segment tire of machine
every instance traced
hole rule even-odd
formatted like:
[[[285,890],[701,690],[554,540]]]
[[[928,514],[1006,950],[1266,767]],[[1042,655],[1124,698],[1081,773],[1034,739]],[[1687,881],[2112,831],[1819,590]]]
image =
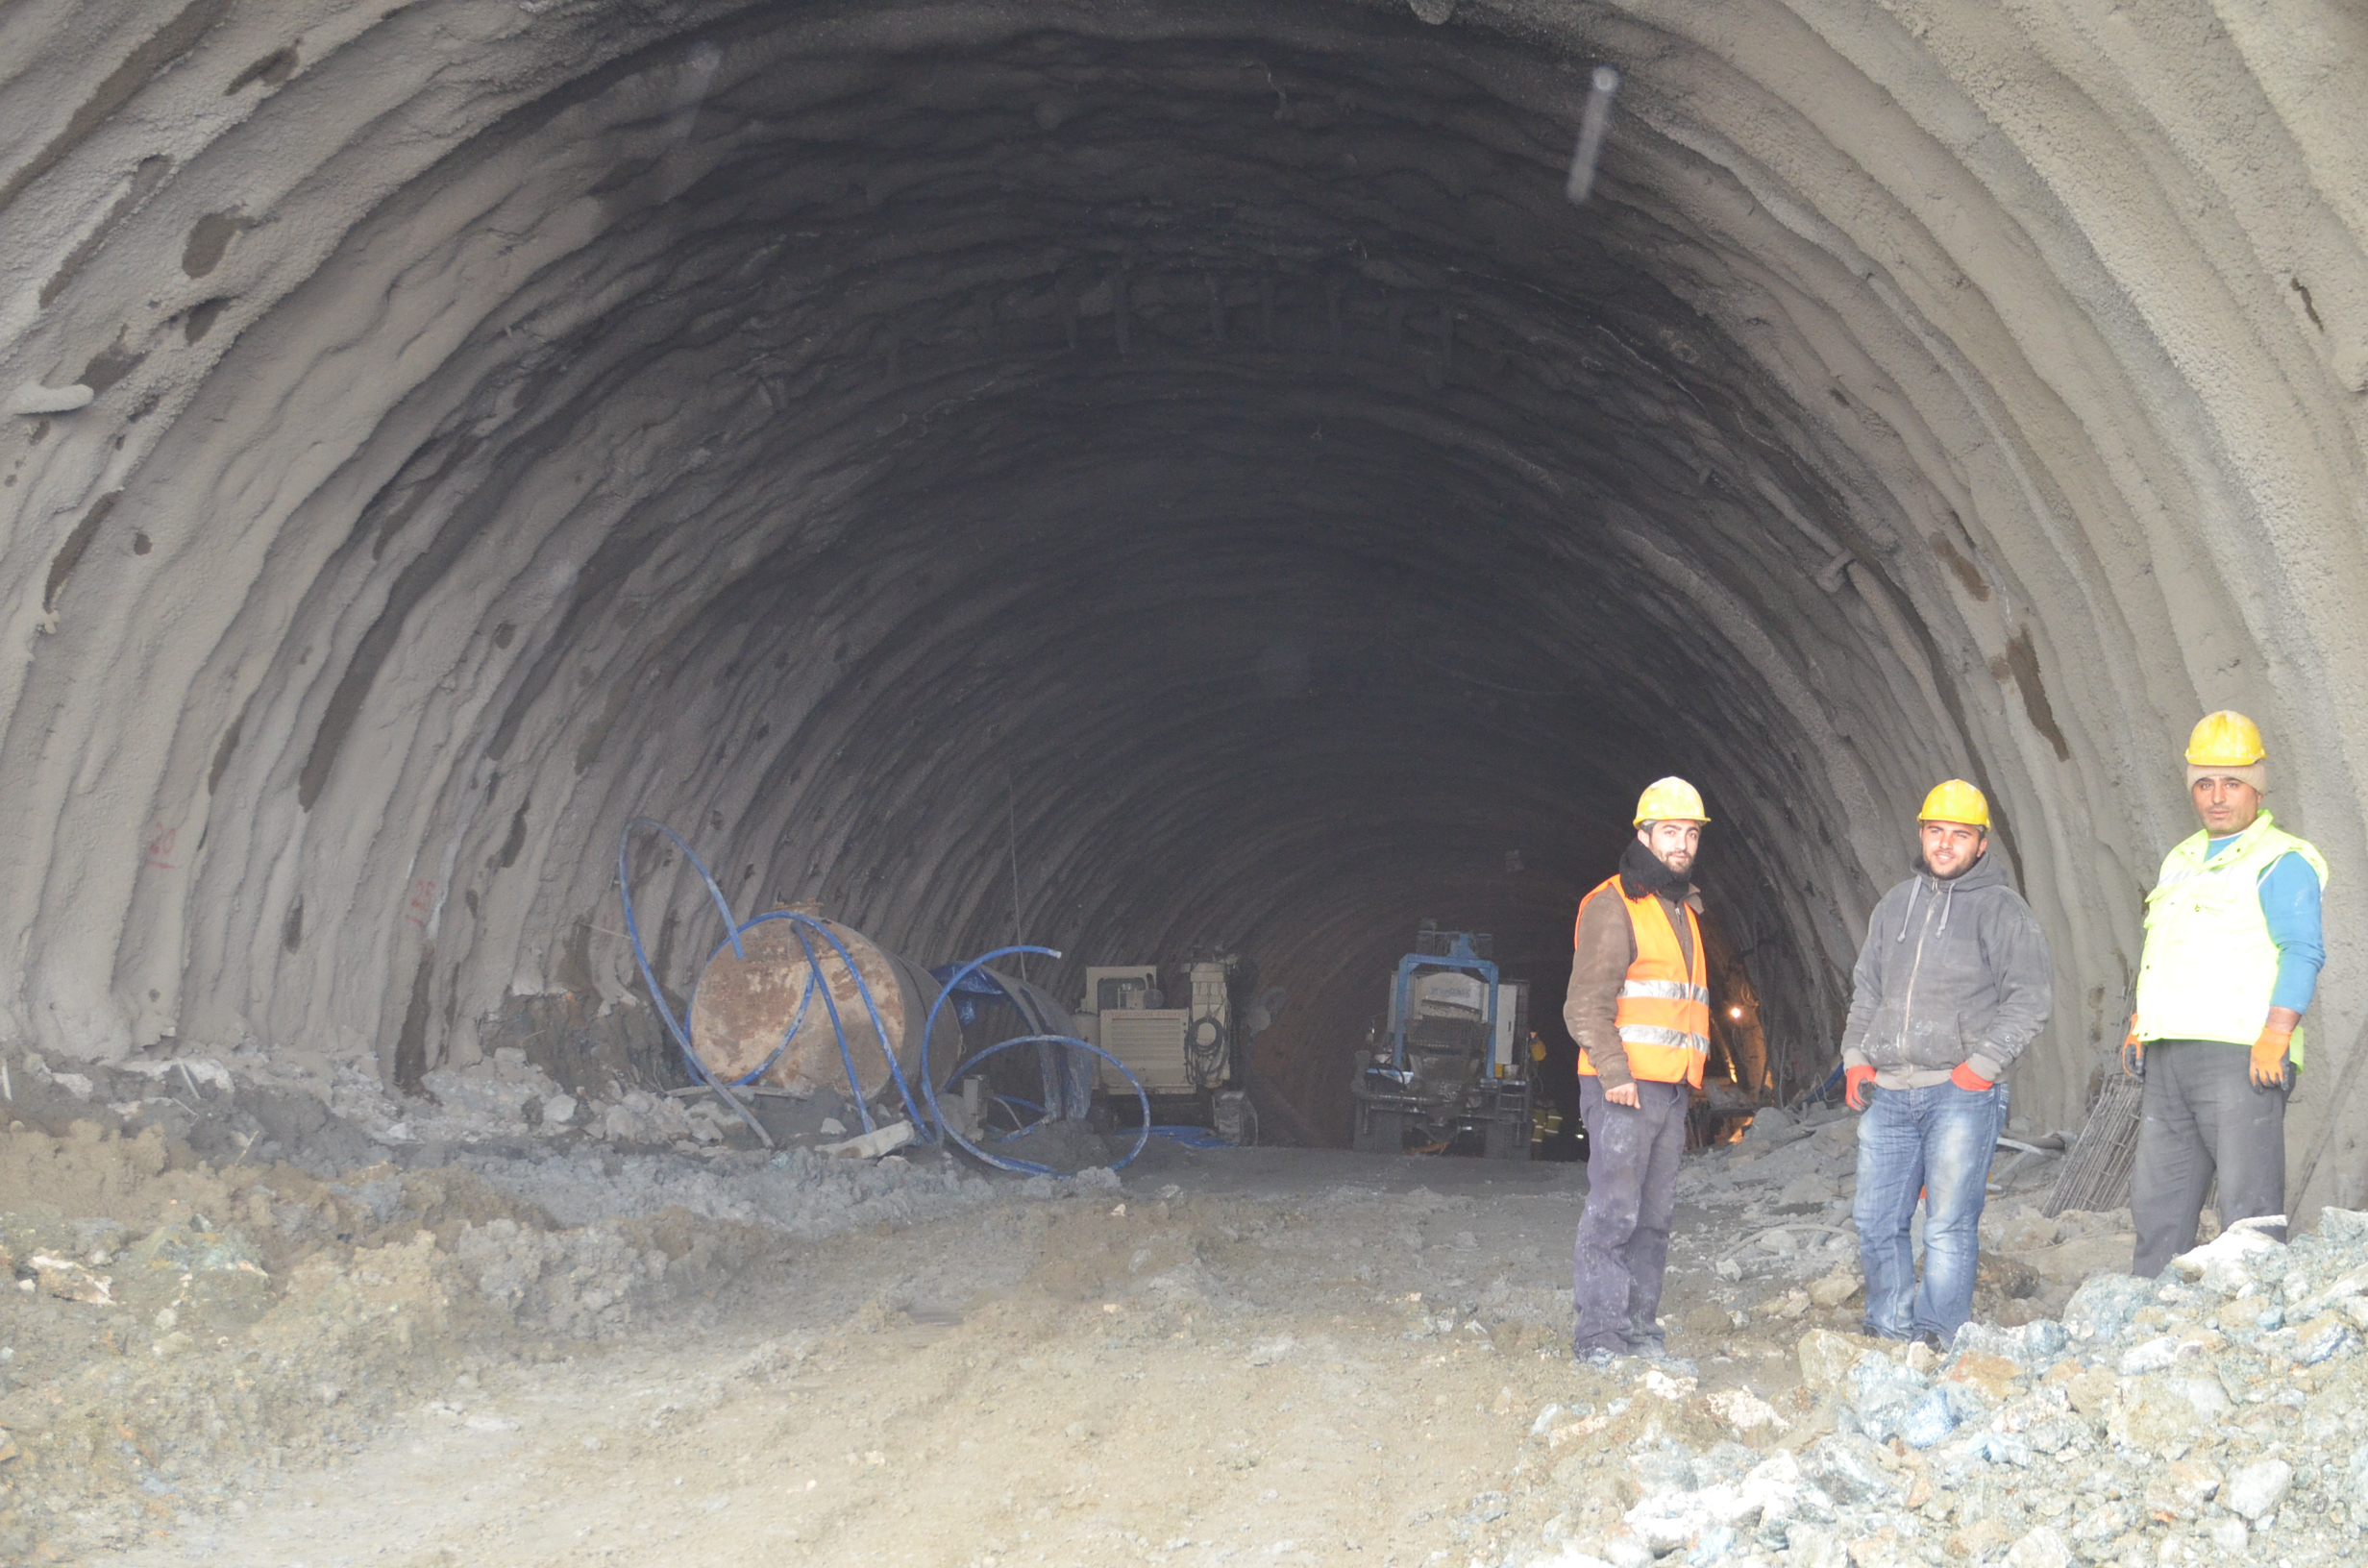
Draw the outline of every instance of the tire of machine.
[[[1352,1145],[1356,1152],[1396,1154],[1403,1152],[1404,1113],[1362,1110],[1358,1114]]]

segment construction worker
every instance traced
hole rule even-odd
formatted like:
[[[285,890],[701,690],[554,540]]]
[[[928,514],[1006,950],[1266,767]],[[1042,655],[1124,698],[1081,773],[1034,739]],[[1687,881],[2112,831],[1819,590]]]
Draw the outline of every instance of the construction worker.
[[[1953,778],[1932,789],[1919,811],[1917,872],[1888,891],[1874,910],[1854,973],[1854,992],[1842,1041],[1847,1102],[1860,1112],[1855,1211],[1865,1287],[1865,1334],[1946,1347],[1970,1315],[1988,1171],[2008,1112],[2007,1071],[2047,1021],[2052,1006],[2052,959],[2043,931],[1988,849],[1989,809],[1980,789]],[[1919,1195],[1925,1204],[1923,1277],[1919,1287],[1910,1234]]]
[[[2203,1202],[2216,1176],[2221,1222],[2285,1214],[2284,1111],[2306,1052],[2302,1025],[2324,960],[2320,907],[2329,868],[2313,845],[2278,828],[2261,803],[2268,787],[2265,748],[2257,726],[2241,714],[2224,710],[2208,716],[2193,729],[2185,755],[2191,799],[2203,828],[2168,853],[2149,900],[2134,1015],[2123,1050],[2124,1069],[2145,1080],[2130,1205],[2136,1236],[2132,1273],[2150,1278],[2195,1242]]]
[[[1582,1114],[1588,1140],[1590,1189],[1574,1243],[1575,1355],[1599,1368],[1625,1353],[1668,1360],[1658,1317],[1678,1174],[1693,1090],[1703,1082],[1710,1024],[1707,968],[1690,873],[1707,819],[1699,793],[1686,780],[1667,776],[1644,790],[1617,872],[1589,893],[1579,906],[1564,1020],[1577,1044]]]

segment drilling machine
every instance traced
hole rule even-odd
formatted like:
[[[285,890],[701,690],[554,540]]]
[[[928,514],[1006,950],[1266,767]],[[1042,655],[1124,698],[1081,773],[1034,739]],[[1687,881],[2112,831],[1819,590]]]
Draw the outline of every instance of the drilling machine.
[[[1442,931],[1426,920],[1418,935],[1416,951],[1401,958],[1394,970],[1386,1023],[1375,1030],[1371,1049],[1358,1054],[1353,1145],[1359,1152],[1402,1153],[1410,1131],[1424,1150],[1444,1150],[1462,1137],[1477,1136],[1489,1159],[1527,1160],[1532,1137],[1532,1063],[1526,1050],[1528,982],[1501,980],[1487,934]]]

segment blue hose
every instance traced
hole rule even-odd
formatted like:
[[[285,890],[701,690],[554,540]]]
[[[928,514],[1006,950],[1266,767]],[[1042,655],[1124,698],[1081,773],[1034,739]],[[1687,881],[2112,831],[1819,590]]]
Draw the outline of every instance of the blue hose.
[[[1074,1037],[1052,1035],[1033,1035],[1013,1038],[990,1046],[966,1060],[949,1075],[950,1081],[959,1077],[964,1070],[1009,1047],[1024,1044],[1057,1044],[1090,1051],[1118,1066],[1133,1084],[1142,1107],[1144,1119],[1133,1148],[1122,1158],[1111,1164],[1112,1171],[1125,1166],[1141,1154],[1150,1136],[1150,1108],[1147,1094],[1137,1077],[1112,1054]],[[943,1127],[944,1136],[976,1157],[999,1168],[1025,1174],[1054,1176],[1073,1174],[1033,1162],[987,1153],[948,1125]]]
[[[629,856],[631,838],[637,829],[655,829],[679,847],[707,887],[726,924],[727,940],[714,950],[717,957],[727,945],[745,962],[741,934],[770,920],[790,920],[809,966],[809,989],[821,967],[805,929],[821,933],[851,974],[911,1122],[918,1128],[926,1128],[893,1050],[888,1048],[889,1032],[861,973],[849,951],[823,920],[798,911],[774,911],[736,923],[717,883],[696,852],[671,828],[651,819],[637,818],[627,825],[619,841],[619,878],[629,938],[641,972],[667,1027],[682,1054],[693,1079],[725,1098],[770,1148],[773,1143],[750,1112],[714,1078],[697,1053],[681,1022],[677,1019],[659,989],[641,939],[630,892]],[[828,986],[822,987],[823,999],[836,1037],[850,1088],[866,1133],[875,1130],[875,1122],[859,1086],[844,1026]],[[761,1071],[779,1058],[803,1018],[803,1002],[799,1014]]]
[[[952,1137],[959,1144],[983,1159],[988,1157],[951,1130],[946,1121],[936,1096],[928,1057],[936,1020],[948,997],[953,995],[963,980],[993,959],[1017,954],[1040,954],[1057,959],[1062,956],[1057,950],[1036,945],[1020,944],[991,950],[963,964],[943,984],[939,996],[932,1002],[921,1038],[921,1077],[931,1121],[944,1135]]]
[[[826,923],[811,916],[793,911],[773,911],[753,918],[739,929],[745,930],[773,919],[791,921],[812,972],[819,970],[819,963],[803,927],[819,932],[834,950],[853,979],[909,1118],[918,1130],[926,1127],[904,1078],[895,1052],[888,1047],[889,1034],[878,1009],[850,952]],[[827,985],[822,989],[826,1011],[834,1029],[850,1089],[867,1132],[874,1130],[875,1125],[858,1084],[843,1022]]]
[[[675,1016],[655,979],[642,943],[629,890],[629,845],[635,829],[654,829],[669,838],[697,869],[725,921],[735,956],[742,957],[738,929],[733,925],[728,901],[705,866],[679,836],[664,824],[647,818],[636,818],[621,832],[618,857],[620,884],[629,939],[654,1006],[681,1051],[694,1081],[712,1090],[752,1130],[767,1148],[773,1147],[772,1140],[748,1108],[717,1081],[692,1048],[686,1032]]]
[[[754,1082],[777,1064],[800,1030],[818,986],[838,1045],[849,1088],[866,1133],[876,1129],[854,1068],[845,1026],[829,986],[819,984],[820,961],[809,933],[819,933],[846,967],[855,985],[908,1117],[925,1143],[938,1145],[950,1141],[995,1168],[1034,1175],[1069,1174],[1036,1163],[990,1154],[954,1130],[944,1117],[929,1066],[929,1048],[939,1012],[963,978],[995,958],[1024,952],[1060,958],[1058,950],[1029,944],[994,949],[961,966],[931,1003],[921,1037],[920,1070],[925,1114],[912,1094],[876,1002],[850,951],[825,921],[802,912],[777,909],[736,923],[724,894],[704,864],[678,834],[655,820],[636,817],[620,834],[618,874],[628,939],[652,999],[695,1081],[716,1092],[772,1147],[771,1139],[730,1089]],[[642,942],[630,889],[629,851],[632,836],[641,829],[660,832],[680,850],[704,883],[723,919],[728,936],[710,954],[709,965],[728,947],[745,963],[742,934],[769,920],[789,921],[808,965],[808,976],[798,1010],[778,1045],[756,1068],[726,1087],[707,1068],[659,986]],[[1135,1160],[1148,1140],[1149,1100],[1139,1078],[1111,1053],[1073,1037],[1039,1034],[1006,1040],[969,1058],[950,1077],[1008,1047],[1026,1043],[1065,1045],[1089,1051],[1117,1066],[1133,1086],[1144,1110],[1143,1132],[1128,1154],[1110,1167],[1117,1170]]]
[[[780,1042],[765,1060],[745,1075],[732,1081],[728,1087],[740,1088],[756,1082],[777,1063],[793,1041],[802,1027],[819,979],[819,966],[815,961],[810,947],[801,932],[800,939],[810,966],[798,1010]],[[717,946],[707,962],[711,965],[729,943]]]

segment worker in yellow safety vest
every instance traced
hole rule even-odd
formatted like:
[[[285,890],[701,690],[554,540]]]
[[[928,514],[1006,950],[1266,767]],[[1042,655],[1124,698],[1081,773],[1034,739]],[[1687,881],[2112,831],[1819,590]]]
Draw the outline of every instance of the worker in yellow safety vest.
[[[1582,1115],[1588,1136],[1590,1190],[1574,1242],[1574,1355],[1599,1367],[1627,1353],[1669,1362],[1658,1316],[1691,1093],[1702,1083],[1709,1045],[1710,1003],[1698,895],[1690,878],[1707,818],[1699,792],[1682,778],[1666,777],[1644,790],[1617,872],[1589,893],[1580,904],[1564,1019],[1578,1046]]]
[[[2265,747],[2258,727],[2243,715],[2223,709],[2196,724],[2185,754],[2188,786],[2202,828],[2171,850],[2149,895],[2135,1008],[2123,1052],[2124,1070],[2143,1078],[2142,1117],[2130,1194],[2135,1239],[2133,1274],[2150,1278],[2195,1242],[2203,1203],[2217,1177],[2220,1222],[2275,1215],[2269,1235],[2282,1239],[2285,1213],[2284,1109],[2306,1053],[2301,1018],[2310,1004],[2324,958],[2320,910],[2328,865],[2312,845],[2279,828],[2261,802],[2269,788]]]

